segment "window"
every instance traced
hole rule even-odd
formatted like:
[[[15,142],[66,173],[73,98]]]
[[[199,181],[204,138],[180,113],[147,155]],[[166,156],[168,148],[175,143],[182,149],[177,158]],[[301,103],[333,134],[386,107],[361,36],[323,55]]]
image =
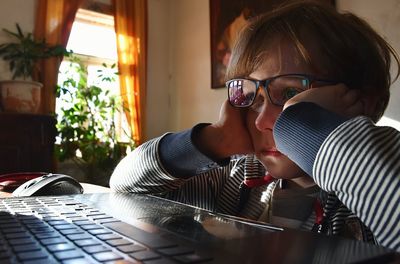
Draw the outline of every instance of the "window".
[[[117,75],[114,82],[104,82],[98,76],[99,70],[106,73],[111,70],[103,66],[104,64],[109,65],[117,65],[117,57],[116,36],[114,26],[114,20],[113,16],[100,13],[84,9],[79,9],[76,16],[67,45],[67,50],[72,50],[86,69],[87,73],[87,81],[88,85],[95,85],[104,89],[104,91],[108,90],[110,95],[120,96],[118,76]],[[122,111],[115,114],[114,120],[117,130],[117,137],[119,142],[129,142],[130,134],[130,130],[124,113]],[[61,64],[58,79],[59,86],[68,78],[72,78],[77,82],[80,75],[76,72],[71,72],[71,62],[67,57]],[[61,95],[56,102],[56,112],[59,117],[62,113],[61,108],[67,106]]]
[[[99,58],[116,62],[117,60],[116,36],[114,28],[114,20],[113,16],[103,14],[83,9],[79,9],[76,16],[71,32],[67,47],[67,49],[71,49],[75,53]]]

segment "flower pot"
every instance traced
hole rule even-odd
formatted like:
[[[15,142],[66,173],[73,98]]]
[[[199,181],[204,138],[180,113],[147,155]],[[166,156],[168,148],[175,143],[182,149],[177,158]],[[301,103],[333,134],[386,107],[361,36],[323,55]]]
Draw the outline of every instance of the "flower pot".
[[[9,80],[7,81],[0,81],[0,101],[1,107],[4,112],[31,113],[35,114],[39,112],[40,105],[41,99],[41,90],[43,85],[41,83],[30,81]]]

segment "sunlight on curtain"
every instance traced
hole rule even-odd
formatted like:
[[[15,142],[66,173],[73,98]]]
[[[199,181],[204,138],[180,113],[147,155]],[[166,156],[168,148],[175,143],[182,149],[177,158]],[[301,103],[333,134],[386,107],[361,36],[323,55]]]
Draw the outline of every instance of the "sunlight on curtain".
[[[69,35],[76,12],[83,0],[37,0],[37,7],[34,36],[37,40],[45,39],[50,44],[61,44],[66,46]],[[57,83],[58,70],[61,62],[61,58],[51,58],[43,61],[40,66],[41,71],[35,73],[34,80],[41,82],[44,85],[42,90],[41,113],[55,113],[55,90]]]
[[[121,93],[126,110],[126,114],[131,130],[133,139],[137,145],[142,144],[145,124],[145,117],[146,81],[146,53],[147,31],[147,0],[113,0],[115,11],[115,26],[117,37],[117,45],[120,83]]]

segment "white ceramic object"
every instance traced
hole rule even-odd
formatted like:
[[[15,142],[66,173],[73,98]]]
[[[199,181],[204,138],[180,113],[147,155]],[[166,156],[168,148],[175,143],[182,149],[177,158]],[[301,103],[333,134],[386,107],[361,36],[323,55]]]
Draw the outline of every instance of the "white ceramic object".
[[[38,113],[40,107],[41,97],[41,90],[43,85],[41,83],[32,81],[8,80],[6,81],[0,81],[0,93],[1,105],[4,112],[31,113]]]

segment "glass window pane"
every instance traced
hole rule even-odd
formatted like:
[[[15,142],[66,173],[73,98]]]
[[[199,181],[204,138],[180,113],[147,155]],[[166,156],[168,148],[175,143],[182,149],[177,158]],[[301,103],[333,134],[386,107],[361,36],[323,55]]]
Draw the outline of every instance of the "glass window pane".
[[[73,25],[67,47],[68,50],[72,50],[74,53],[83,54],[91,56],[117,60],[116,34],[114,28],[93,24],[86,23],[75,21]]]

